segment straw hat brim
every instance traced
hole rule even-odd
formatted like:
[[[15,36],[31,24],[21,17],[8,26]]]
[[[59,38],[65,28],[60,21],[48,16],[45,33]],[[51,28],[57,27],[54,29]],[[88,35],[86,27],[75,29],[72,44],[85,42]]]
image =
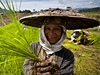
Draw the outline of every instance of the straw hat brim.
[[[83,15],[76,12],[74,12],[70,11],[72,12],[64,10],[61,11],[61,9],[57,9],[55,10],[51,12],[50,13],[51,10],[39,12],[35,14],[28,16],[23,17],[20,19],[20,23],[30,26],[36,27],[40,28],[44,23],[43,24],[44,20],[45,19],[51,17],[56,17],[57,19],[57,17],[65,20],[66,22],[66,24],[64,25],[66,28],[67,29],[73,30],[76,29],[83,29],[95,27],[99,25],[99,21],[95,19],[87,17],[86,17]]]

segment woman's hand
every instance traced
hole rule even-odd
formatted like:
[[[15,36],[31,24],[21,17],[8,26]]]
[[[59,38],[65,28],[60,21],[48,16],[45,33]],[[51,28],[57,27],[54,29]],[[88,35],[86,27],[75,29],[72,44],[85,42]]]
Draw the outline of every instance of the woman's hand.
[[[38,74],[36,75],[59,75],[59,68],[57,64],[52,63],[48,60],[44,60],[46,61],[39,62],[35,64],[35,68],[36,72],[34,72]]]

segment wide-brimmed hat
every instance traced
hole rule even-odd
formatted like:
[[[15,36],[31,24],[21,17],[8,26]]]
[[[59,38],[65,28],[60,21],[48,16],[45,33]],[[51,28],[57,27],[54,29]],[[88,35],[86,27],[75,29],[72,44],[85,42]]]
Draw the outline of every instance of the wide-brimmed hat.
[[[72,30],[75,29],[82,29],[95,27],[99,25],[99,21],[95,19],[84,16],[86,15],[81,14],[74,10],[68,10],[56,8],[52,8],[50,9],[42,10],[39,12],[32,14],[34,15],[27,16],[20,18],[20,23],[30,26],[37,27],[39,28],[47,22],[49,18],[57,18],[55,19],[60,18],[61,19],[60,22],[60,24],[65,26],[67,30],[68,29]]]

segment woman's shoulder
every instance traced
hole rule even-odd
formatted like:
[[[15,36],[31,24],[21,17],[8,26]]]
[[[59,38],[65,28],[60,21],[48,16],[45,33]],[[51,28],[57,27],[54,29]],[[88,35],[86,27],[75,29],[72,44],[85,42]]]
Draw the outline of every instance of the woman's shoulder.
[[[64,47],[56,54],[59,54],[57,55],[65,58],[70,57],[74,57],[74,55],[72,51]]]
[[[70,54],[68,53],[73,54],[73,52],[69,49],[64,47],[63,47],[61,51],[65,52],[63,53],[67,53]]]

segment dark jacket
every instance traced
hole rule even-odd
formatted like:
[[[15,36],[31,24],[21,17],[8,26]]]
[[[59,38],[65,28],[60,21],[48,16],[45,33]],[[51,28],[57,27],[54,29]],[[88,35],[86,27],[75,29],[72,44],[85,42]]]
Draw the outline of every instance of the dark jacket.
[[[60,71],[61,75],[75,75],[73,74],[74,62],[74,56],[72,52],[64,47],[59,51],[54,53],[54,54],[56,57],[56,61],[60,69]],[[32,61],[28,59],[26,59],[23,66],[24,74],[27,75],[33,75],[32,72],[33,74],[34,61]],[[38,44],[40,43],[32,43],[31,45],[33,49],[34,50],[35,50],[36,55],[38,52],[37,53],[38,50],[36,49],[40,49],[44,51],[40,45]],[[40,51],[39,50],[39,52],[40,52]]]

